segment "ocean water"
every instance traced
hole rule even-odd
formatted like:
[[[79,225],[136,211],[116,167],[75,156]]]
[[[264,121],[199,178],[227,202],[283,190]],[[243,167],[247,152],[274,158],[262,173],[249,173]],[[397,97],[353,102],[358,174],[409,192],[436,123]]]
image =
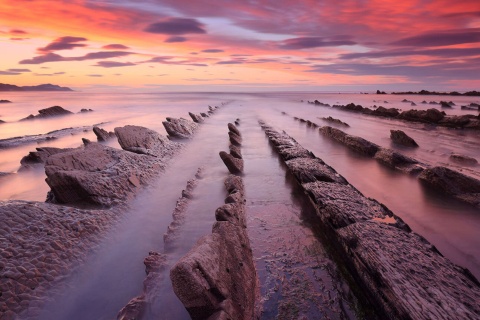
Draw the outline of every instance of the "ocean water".
[[[275,283],[288,268],[276,256],[281,250],[289,257],[297,256],[300,247],[318,248],[316,263],[306,256],[303,262],[311,267],[315,263],[328,267],[320,277],[327,283],[337,284],[332,289],[339,302],[334,309],[306,310],[306,316],[318,312],[333,317],[341,310],[344,318],[355,318],[351,301],[340,277],[335,276],[336,270],[315,234],[314,222],[280,161],[268,144],[258,124],[260,119],[278,129],[284,130],[317,156],[333,167],[364,194],[383,203],[410,225],[412,229],[430,241],[447,257],[480,278],[480,214],[479,210],[424,189],[415,178],[381,166],[375,160],[358,155],[293,119],[299,117],[324,125],[331,125],[318,118],[331,116],[348,123],[350,127],[340,129],[405,154],[431,165],[443,165],[480,179],[480,166],[464,167],[449,161],[450,153],[460,153],[480,160],[480,132],[431,127],[427,125],[371,117],[313,105],[306,103],[316,99],[324,103],[335,104],[355,103],[370,107],[374,105],[404,109],[441,108],[437,105],[421,104],[423,100],[429,101],[452,100],[456,105],[446,114],[466,114],[479,112],[461,110],[460,105],[480,102],[477,97],[407,96],[343,93],[284,92],[258,93],[128,93],[47,92],[13,93],[3,92],[0,99],[12,100],[11,104],[0,104],[0,119],[7,122],[0,125],[0,139],[29,135],[44,134],[55,130],[97,125],[107,130],[128,124],[144,126],[166,135],[162,122],[167,117],[189,117],[188,112],[206,112],[209,106],[225,105],[213,116],[207,119],[182,153],[172,160],[169,167],[149,189],[142,191],[134,201],[134,208],[119,225],[115,226],[86,263],[72,276],[59,298],[52,299],[46,305],[42,319],[112,319],[128,300],[140,293],[144,276],[143,258],[152,250],[163,252],[163,234],[171,220],[171,214],[182,189],[200,166],[206,169],[187,212],[187,220],[173,251],[169,252],[170,266],[189,250],[199,237],[211,232],[215,209],[222,204],[226,194],[222,183],[228,172],[218,156],[219,151],[228,151],[227,123],[239,118],[241,131],[244,136],[245,178],[249,232],[258,269],[262,295],[259,304],[264,320],[276,316],[288,294],[288,285],[275,295]],[[0,200],[16,199],[44,201],[48,190],[43,168],[18,172],[21,158],[37,147],[76,147],[82,144],[81,138],[95,139],[93,132],[88,130],[38,144],[28,144],[0,150],[0,172],[13,173],[0,178]],[[150,308],[147,318],[188,319],[188,315],[172,291],[167,272],[163,282],[161,298]],[[42,108],[59,105],[75,113],[67,116],[23,122],[19,120]],[[415,139],[420,147],[413,150],[399,148],[390,143],[390,129],[400,129]],[[93,112],[77,113],[83,108],[92,108]],[[402,99],[414,101],[418,106],[413,107]],[[108,145],[118,147],[117,141],[109,141]],[[276,242],[274,235],[285,236]],[[268,273],[274,267],[281,271]],[[287,239],[289,234],[299,235]]]

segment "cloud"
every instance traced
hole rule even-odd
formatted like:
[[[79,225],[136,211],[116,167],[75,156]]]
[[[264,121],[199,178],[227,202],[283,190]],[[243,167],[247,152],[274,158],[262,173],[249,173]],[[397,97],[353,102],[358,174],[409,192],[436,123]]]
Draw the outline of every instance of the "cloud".
[[[29,69],[8,69],[5,71],[0,70],[0,75],[21,75],[23,73],[31,72],[31,70]]]
[[[242,60],[226,60],[224,61],[220,61],[215,64],[220,65],[225,65],[242,64],[246,62]]]
[[[103,77],[103,75],[99,74],[89,74],[86,76],[93,77]]]
[[[15,35],[22,35],[29,34],[26,31],[18,29],[11,29],[9,32],[10,34]]]
[[[20,41],[29,39],[27,38],[19,38],[13,37],[9,39],[13,41]]]
[[[437,46],[447,46],[454,45],[480,42],[480,29],[463,29],[461,30],[449,30],[440,32],[430,33],[423,34],[402,39],[391,43],[391,45],[400,46],[432,47]]]
[[[180,36],[173,36],[168,38],[163,42],[168,43],[174,43],[183,42],[187,41],[187,38]]]
[[[87,45],[85,44],[77,43],[80,42],[87,41],[87,39],[82,37],[78,37],[64,36],[66,37],[61,37],[56,39],[45,47],[36,49],[40,52],[46,53],[54,51],[63,50],[70,50],[79,47],[84,47]]]
[[[80,61],[100,59],[106,59],[111,58],[120,57],[132,54],[131,52],[119,51],[106,51],[104,52],[97,52],[89,53],[83,56],[75,57],[64,57],[60,55],[53,53],[49,53],[29,59],[21,60],[18,64],[40,64],[50,62],[76,61]]]
[[[194,19],[186,18],[178,18],[170,17],[172,18],[167,18],[160,22],[154,23],[149,25],[149,26],[143,30],[150,33],[154,33],[170,35],[198,34],[205,34],[206,32],[203,24]]]
[[[143,62],[144,63],[158,63],[170,65],[181,65],[192,66],[203,67],[208,66],[208,65],[196,59],[190,59],[176,60],[179,58],[172,56],[157,56]]]
[[[285,49],[293,50],[306,49],[320,47],[330,47],[351,45],[355,45],[357,43],[351,40],[343,39],[329,39],[322,37],[299,37],[297,38],[293,38],[282,41],[279,46],[280,48]]]
[[[224,52],[224,50],[220,49],[204,49],[206,50],[202,50],[201,52],[208,53],[217,53]]]
[[[445,48],[441,49],[413,50],[392,50],[374,51],[359,53],[355,53],[341,54],[339,57],[342,59],[373,58],[382,58],[393,57],[408,56],[419,55],[437,57],[451,58],[460,57],[473,56],[480,55],[480,48]]]
[[[110,44],[102,47],[103,49],[112,50],[125,50],[130,49],[129,47],[121,44]]]
[[[106,61],[99,61],[95,66],[97,66],[107,68],[119,67],[132,66],[137,65],[134,63],[128,62],[124,62]]]
[[[29,69],[8,69],[8,71],[15,72],[31,72],[31,70]]]
[[[65,72],[56,72],[54,73],[49,74],[45,73],[40,74],[38,73],[33,74],[36,76],[52,76],[66,74]]]

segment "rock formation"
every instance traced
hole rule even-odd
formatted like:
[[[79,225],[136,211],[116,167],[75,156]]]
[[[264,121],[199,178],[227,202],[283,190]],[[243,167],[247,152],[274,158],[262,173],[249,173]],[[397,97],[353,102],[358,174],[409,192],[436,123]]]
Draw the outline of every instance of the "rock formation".
[[[293,174],[312,202],[320,219],[328,231],[333,250],[341,257],[342,263],[359,286],[357,293],[371,303],[383,318],[387,319],[476,318],[480,313],[480,308],[477,302],[480,298],[480,284],[468,271],[457,266],[441,255],[427,240],[412,232],[402,220],[383,205],[374,200],[365,197],[330,167],[317,158],[316,166],[320,172],[312,175],[312,170],[316,172],[311,166],[312,158],[308,157],[305,161],[300,157],[296,157],[294,162],[282,156],[288,168]],[[291,148],[302,148],[296,141],[285,133],[280,133],[261,122],[261,126],[277,151],[287,146]]]
[[[338,119],[334,118],[330,116],[328,117],[323,117],[318,119],[320,119],[330,123],[332,123],[347,127],[351,127],[348,124]]]
[[[391,135],[390,136],[393,142],[397,143],[397,144],[409,147],[418,147],[418,145],[415,140],[410,137],[404,132],[400,130],[390,130]]]
[[[338,129],[327,126],[323,126],[319,130],[321,133],[334,139],[344,144],[354,151],[361,153],[368,156],[372,157],[379,151],[380,147],[377,145],[371,142],[359,137],[350,135]]]
[[[475,158],[464,155],[454,153],[452,154],[451,154],[449,158],[453,161],[461,164],[470,166],[474,166],[479,163],[478,162]]]
[[[161,157],[166,156],[173,151],[178,148],[178,144],[172,142],[165,137],[150,129],[138,126],[127,125],[123,127],[118,127],[114,129],[115,134],[122,149],[139,154],[149,155],[157,157]]]
[[[230,148],[230,154],[223,151],[219,152],[220,157],[228,169],[232,174],[242,174],[244,169],[244,163],[241,152],[241,143],[242,139],[240,133],[240,132],[236,126],[230,123],[228,125],[229,133],[228,131],[230,142],[229,150]]]
[[[97,138],[97,141],[101,142],[106,141],[116,136],[114,132],[108,132],[105,130],[97,126],[94,126],[93,128],[93,132],[94,132]]]
[[[181,118],[178,119],[176,118],[167,117],[166,120],[162,122],[168,135],[172,138],[187,139],[191,138],[198,126],[197,124],[191,121]]]
[[[59,116],[73,114],[72,112],[65,109],[59,106],[52,106],[52,107],[39,110],[38,109],[39,114],[37,115],[32,115],[32,114],[25,118],[20,120],[28,120],[41,118],[45,118]]]
[[[202,116],[198,114],[195,114],[191,112],[189,112],[189,114],[192,119],[195,123],[200,123],[204,122],[204,120]]]
[[[20,171],[26,170],[39,165],[43,166],[46,161],[48,157],[54,154],[65,152],[73,150],[72,148],[64,148],[44,147],[36,148],[36,151],[29,152],[28,155],[23,157],[20,162],[21,166],[19,170]]]

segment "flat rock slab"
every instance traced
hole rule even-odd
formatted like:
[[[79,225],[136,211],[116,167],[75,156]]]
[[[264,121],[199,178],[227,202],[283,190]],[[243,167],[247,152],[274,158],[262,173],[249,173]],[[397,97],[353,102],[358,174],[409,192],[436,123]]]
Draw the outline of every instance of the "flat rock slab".
[[[375,159],[381,163],[389,167],[412,175],[417,174],[424,170],[427,166],[421,163],[414,159],[401,154],[390,149],[382,148],[374,155]]]
[[[43,166],[49,156],[55,154],[70,151],[75,149],[71,148],[63,148],[45,147],[40,148],[36,148],[36,151],[31,152],[26,156],[22,158],[20,162],[21,166],[19,170],[20,171],[26,170],[39,165]]]
[[[371,142],[360,137],[350,135],[338,129],[327,126],[323,126],[319,130],[322,134],[334,139],[342,143],[351,149],[357,152],[364,154],[368,156],[373,157],[380,148],[379,146]]]
[[[324,163],[323,161],[317,158],[295,158],[285,162],[293,174],[300,183],[305,183],[319,181],[332,182],[336,182],[342,184],[348,184],[348,182],[332,168]]]
[[[173,138],[186,139],[191,138],[198,127],[198,125],[192,121],[182,118],[178,118],[180,119],[168,117],[167,116],[166,121],[162,122],[169,136]]]
[[[405,232],[397,228],[375,222],[357,223],[338,230],[339,240],[350,257],[353,264],[371,293],[375,296],[375,300],[381,302],[381,306],[390,319],[478,319],[480,315],[480,288],[478,283],[463,269],[457,266],[441,255],[428,241],[414,233]]]
[[[158,157],[167,156],[169,153],[178,148],[178,144],[172,142],[167,138],[152,130],[144,127],[128,125],[123,127],[114,128],[115,134],[122,149],[136,153],[152,155]]]

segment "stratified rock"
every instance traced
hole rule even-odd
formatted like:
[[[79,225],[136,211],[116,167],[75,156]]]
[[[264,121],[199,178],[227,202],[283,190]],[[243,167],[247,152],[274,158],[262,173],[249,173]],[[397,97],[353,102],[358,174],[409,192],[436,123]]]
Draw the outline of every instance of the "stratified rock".
[[[223,151],[219,152],[220,157],[226,166],[230,173],[235,174],[243,174],[244,164],[243,160],[235,157],[234,156]]]
[[[204,120],[202,116],[197,114],[195,114],[191,112],[189,112],[189,114],[192,119],[195,123],[199,123],[204,122]]]
[[[451,104],[448,102],[444,101],[440,101],[440,106],[443,108],[447,108],[451,109],[452,108],[452,104]]]
[[[21,171],[34,167],[32,166],[42,165],[45,163],[48,157],[54,154],[70,151],[75,149],[71,148],[64,148],[44,147],[41,148],[36,148],[37,151],[29,152],[29,154],[21,159],[20,164],[21,162],[21,168],[18,170]]]
[[[375,154],[374,158],[381,163],[390,167],[397,170],[402,171],[409,174],[417,174],[421,172],[427,166],[420,163],[416,160],[389,149],[382,148]]]
[[[65,109],[59,106],[52,106],[52,107],[44,109],[38,110],[39,114],[35,116],[34,115],[30,115],[27,117],[20,120],[27,120],[41,118],[45,118],[59,116],[73,114],[72,112]]]
[[[205,118],[209,117],[209,115],[207,113],[201,112],[200,115]]]
[[[144,127],[128,125],[123,127],[114,128],[115,134],[122,149],[139,154],[144,154],[159,157],[165,156],[173,150],[177,149],[178,145],[167,138],[152,130]]]
[[[229,145],[230,154],[234,157],[240,159],[242,159],[242,156],[240,147],[232,144]]]
[[[318,119],[320,119],[330,123],[333,123],[341,125],[347,127],[351,127],[348,124],[338,119],[334,118],[330,116],[328,117],[323,117]]]
[[[380,106],[372,112],[373,115],[378,116],[387,117],[392,118],[397,116],[401,113],[395,108],[387,108]]]
[[[342,177],[332,168],[327,165],[321,160],[317,158],[296,158],[291,160],[286,161],[287,166],[288,166],[292,173],[300,183],[305,183],[317,181],[334,182],[343,184],[347,184],[347,181]]]
[[[438,109],[430,108],[432,109],[423,110],[419,110],[411,109],[413,110],[404,111],[398,115],[398,118],[412,121],[416,121],[430,123],[437,123],[445,117],[445,113],[438,110]]]
[[[318,130],[323,134],[336,140],[342,143],[351,149],[368,156],[373,157],[380,148],[379,146],[371,142],[359,137],[346,134],[346,133],[338,129],[327,126],[322,127]]]
[[[237,127],[233,124],[232,123],[228,123],[228,125],[227,125],[230,132],[234,132],[233,133],[239,136],[241,136],[241,134]]]
[[[93,131],[98,139],[96,140],[100,142],[109,140],[111,138],[115,137],[115,133],[113,132],[109,132],[103,129],[96,126],[93,127]]]
[[[468,128],[468,127],[472,128],[479,127],[478,124],[478,119],[473,115],[465,115],[457,116],[453,115],[455,116],[449,116],[442,119],[438,124],[439,124],[446,127],[457,128]]]
[[[242,140],[241,136],[238,135],[233,132],[230,131],[228,132],[229,136],[230,143],[236,146],[241,146],[242,144]]]
[[[394,142],[401,145],[409,147],[418,147],[418,145],[415,141],[415,140],[410,137],[404,132],[400,130],[390,130],[391,135],[390,136],[393,142]]]
[[[95,110],[91,109],[83,108],[80,110],[80,114],[81,113],[93,112]]]
[[[476,206],[480,208],[480,181],[476,179],[445,167],[438,166],[426,169],[419,175],[419,179],[425,184],[443,193],[451,195],[458,199]]]
[[[142,319],[143,316],[145,312],[146,303],[144,295],[140,295],[130,300],[127,304],[127,305],[122,308],[117,315],[117,320],[135,320]]]
[[[475,158],[464,155],[453,153],[455,154],[451,154],[449,158],[453,161],[462,164],[472,166],[473,166],[479,163],[478,162]]]
[[[192,121],[187,120],[183,118],[178,118],[180,119],[168,117],[167,116],[166,121],[162,122],[169,136],[173,138],[187,139],[191,138],[196,129],[197,129],[198,125]]]

